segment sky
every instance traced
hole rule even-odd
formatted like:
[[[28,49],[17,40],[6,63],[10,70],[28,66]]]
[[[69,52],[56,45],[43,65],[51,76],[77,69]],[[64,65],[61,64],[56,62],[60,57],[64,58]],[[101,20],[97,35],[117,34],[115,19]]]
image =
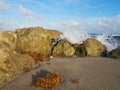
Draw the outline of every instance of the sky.
[[[103,33],[116,34],[120,34],[120,0],[0,0],[0,30],[16,30],[14,29],[19,28],[30,27],[39,26],[43,27],[47,29],[53,29],[58,30],[63,32],[67,30],[74,30],[85,31],[88,33]]]

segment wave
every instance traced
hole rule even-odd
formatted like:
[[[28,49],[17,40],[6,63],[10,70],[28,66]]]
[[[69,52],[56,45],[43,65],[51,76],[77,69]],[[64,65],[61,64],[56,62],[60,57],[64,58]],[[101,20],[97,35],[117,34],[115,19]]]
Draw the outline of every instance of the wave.
[[[71,43],[72,44],[82,44],[83,42],[84,41],[89,38],[94,38],[98,40],[107,47],[108,52],[109,52],[114,49],[116,49],[119,45],[119,44],[114,37],[110,34],[103,34],[97,35],[99,34],[94,35],[86,33],[85,31],[71,30],[70,31],[66,31],[58,38],[64,40],[65,40]]]
[[[98,40],[107,47],[108,52],[112,51],[112,50],[117,48],[118,47],[118,43],[117,42],[112,36],[113,35],[107,34],[101,34],[103,35],[99,35],[95,38]]]

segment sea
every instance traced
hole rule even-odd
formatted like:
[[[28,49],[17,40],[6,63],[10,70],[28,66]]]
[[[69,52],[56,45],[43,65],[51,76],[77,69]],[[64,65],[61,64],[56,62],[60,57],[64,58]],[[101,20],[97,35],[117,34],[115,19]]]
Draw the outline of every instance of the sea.
[[[108,34],[109,33],[98,34],[86,33],[86,31],[76,30],[70,30],[68,31],[64,31],[63,34],[58,38],[61,39],[66,40],[72,44],[77,44],[75,43],[79,44],[82,44],[83,42],[84,41],[89,38],[94,38],[101,42],[103,44],[107,47],[107,51],[109,52],[112,51],[112,50],[117,48],[120,47],[120,35]]]
[[[116,35],[118,36],[112,36],[116,41],[118,43],[118,47],[120,47],[120,35]]]

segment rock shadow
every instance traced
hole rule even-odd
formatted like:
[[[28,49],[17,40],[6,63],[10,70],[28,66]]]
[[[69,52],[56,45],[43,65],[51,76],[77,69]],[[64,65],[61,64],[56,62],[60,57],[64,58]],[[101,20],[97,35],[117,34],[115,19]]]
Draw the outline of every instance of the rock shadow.
[[[37,71],[35,75],[32,75],[32,80],[31,85],[34,85],[35,81],[36,82],[38,78],[43,77],[47,74],[51,73],[49,72],[51,71],[43,70],[39,72]]]

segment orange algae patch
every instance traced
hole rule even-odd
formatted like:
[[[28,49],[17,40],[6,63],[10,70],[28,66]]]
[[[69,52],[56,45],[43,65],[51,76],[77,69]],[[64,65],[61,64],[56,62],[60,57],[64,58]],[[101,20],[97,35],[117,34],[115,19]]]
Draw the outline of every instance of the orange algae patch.
[[[27,67],[24,67],[23,70],[24,73],[30,72],[32,70]]]
[[[80,82],[80,80],[73,80],[73,83],[79,84]]]
[[[52,63],[47,63],[49,65]]]
[[[53,88],[60,85],[61,81],[61,76],[57,73],[59,72],[53,71],[55,72],[51,72],[43,77],[38,78],[36,82],[33,84],[37,87],[48,88]]]

